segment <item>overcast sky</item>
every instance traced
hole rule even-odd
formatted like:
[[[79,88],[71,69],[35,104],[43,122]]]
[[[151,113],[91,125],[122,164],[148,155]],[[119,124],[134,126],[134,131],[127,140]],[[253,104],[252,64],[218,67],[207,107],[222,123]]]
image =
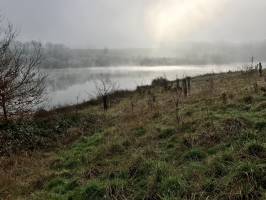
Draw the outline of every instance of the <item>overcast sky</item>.
[[[174,44],[181,41],[208,41],[210,42],[221,41],[244,42],[266,40],[266,28],[265,24],[266,14],[266,0],[0,0],[0,8],[2,15],[15,25],[20,32],[19,39],[24,41],[31,40],[37,40],[45,42],[63,43],[71,47],[91,48],[114,47],[120,48],[129,47],[155,47],[165,44]]]

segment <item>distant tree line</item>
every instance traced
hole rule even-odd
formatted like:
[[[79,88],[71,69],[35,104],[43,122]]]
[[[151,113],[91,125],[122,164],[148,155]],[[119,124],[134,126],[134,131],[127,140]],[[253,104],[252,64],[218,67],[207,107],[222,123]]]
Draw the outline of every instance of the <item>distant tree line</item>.
[[[43,61],[41,65],[42,68],[58,68],[81,67],[108,66],[122,66],[129,65],[127,66],[136,65],[144,66],[169,65],[195,65],[218,64],[241,63],[248,63],[251,55],[256,55],[256,58],[260,61],[266,61],[266,42],[256,44],[250,45],[246,44],[238,45],[229,44],[225,45],[212,45],[196,44],[189,47],[183,47],[168,49],[156,49],[157,53],[153,53],[154,49],[109,49],[105,48],[101,49],[72,49],[60,44],[56,44],[48,43],[42,46],[43,57]],[[31,43],[24,43],[23,45],[27,48]]]

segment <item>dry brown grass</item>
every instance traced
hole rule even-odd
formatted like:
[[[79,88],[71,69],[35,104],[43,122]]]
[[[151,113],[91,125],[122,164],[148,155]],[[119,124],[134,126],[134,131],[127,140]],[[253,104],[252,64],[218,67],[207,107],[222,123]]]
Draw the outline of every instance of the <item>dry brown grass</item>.
[[[14,155],[10,157],[4,157],[0,158],[0,189],[1,187],[0,193],[0,197],[4,199],[14,199],[18,195],[23,195],[28,196],[33,190],[41,188],[45,178],[50,177],[53,175],[49,169],[50,165],[54,161],[55,157],[55,153],[49,152],[51,153],[39,152],[32,152],[28,153],[22,153],[18,155]]]
[[[175,104],[172,100],[173,91],[169,90],[165,91],[160,88],[156,87],[151,89],[156,96],[156,105],[151,109],[147,102],[149,98],[147,94],[143,95],[135,92],[130,96],[131,101],[129,101],[128,98],[124,98],[103,114],[109,119],[108,124],[101,124],[105,129],[107,137],[111,137],[109,141],[115,141],[116,136],[124,139],[143,147],[142,150],[146,153],[153,154],[152,145],[159,145],[153,141],[155,132],[155,128],[148,125],[155,122],[157,116],[164,116],[159,119],[167,126],[179,127],[174,117],[175,113]],[[41,189],[46,179],[56,175],[50,168],[51,164],[57,159],[57,153],[52,151],[46,152],[29,152],[23,153],[9,157],[4,157],[0,158],[0,199],[27,199],[30,193],[36,190]],[[186,98],[182,98],[181,107],[185,105],[188,107],[196,102],[201,101],[213,104],[222,102],[221,96],[226,90],[229,100],[228,104],[235,98],[237,100],[250,93],[253,87],[249,80],[251,79],[258,83],[259,87],[265,87],[264,79],[253,74],[253,78],[237,72],[233,73],[212,75],[214,80],[213,87],[214,91],[210,94],[208,85],[209,76],[200,76],[192,79],[192,85],[191,94]],[[188,135],[187,138],[189,145],[192,145],[204,142],[210,138],[214,139],[213,143],[206,145],[213,145],[220,139],[211,133],[207,133],[203,139],[200,135]],[[71,133],[69,138],[65,142],[66,145],[70,145],[80,137],[84,133],[78,128],[73,127],[69,130]],[[78,112],[86,113],[95,112],[103,113],[101,105],[91,105],[83,108]],[[134,136],[134,129],[144,127],[149,134],[140,140]],[[86,172],[84,176],[97,176],[98,170],[92,167]],[[190,113],[186,115],[183,114],[182,119],[186,123],[191,120]],[[105,145],[111,152],[113,143]],[[134,109],[131,108],[131,102],[134,101]],[[177,136],[181,138],[184,136]]]

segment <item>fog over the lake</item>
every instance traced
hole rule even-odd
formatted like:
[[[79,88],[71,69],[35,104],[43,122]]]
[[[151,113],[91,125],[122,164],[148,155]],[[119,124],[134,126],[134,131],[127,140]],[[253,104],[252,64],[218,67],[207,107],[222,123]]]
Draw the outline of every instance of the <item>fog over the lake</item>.
[[[40,66],[47,73],[49,78],[48,86],[49,106],[54,106],[77,103],[77,99],[83,102],[96,95],[94,82],[100,74],[104,74],[114,81],[119,83],[121,89],[134,89],[140,85],[150,84],[153,79],[162,76],[170,80],[187,76],[194,76],[207,73],[232,71],[241,69],[252,61],[266,63],[266,26],[263,25],[266,18],[266,0],[260,0],[0,0],[0,14],[5,24],[8,20],[17,29],[19,34],[16,39],[22,42],[26,49],[29,45],[28,41],[39,41],[43,44],[42,53],[43,59]]]
[[[157,47],[161,45],[172,46],[179,42],[203,41],[210,42],[224,41],[231,42],[245,42],[262,41],[266,39],[266,26],[264,26],[264,19],[266,19],[266,0],[74,0],[0,0],[0,6],[1,14],[16,26],[20,32],[19,39],[23,41],[34,40],[45,42],[62,43],[70,47],[77,48],[101,48],[105,47],[114,48]]]

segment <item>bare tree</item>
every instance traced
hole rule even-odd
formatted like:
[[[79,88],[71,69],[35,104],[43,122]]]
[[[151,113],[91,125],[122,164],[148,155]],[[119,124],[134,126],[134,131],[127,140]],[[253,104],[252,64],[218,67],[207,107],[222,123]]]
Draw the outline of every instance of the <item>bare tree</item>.
[[[118,89],[118,84],[110,79],[108,75],[105,75],[101,74],[98,78],[98,79],[94,81],[95,89],[96,87],[96,92],[97,96],[101,98],[102,99],[103,107],[104,111],[107,111],[109,107],[109,97],[110,93],[111,93]]]
[[[12,25],[10,24],[0,30],[0,106],[2,110],[1,116],[6,120],[13,115],[24,114],[31,111],[35,106],[39,104],[43,101],[43,97],[45,89],[45,82],[46,76],[40,73],[38,66],[39,66],[41,59],[41,45],[36,42],[31,42],[30,48],[26,49],[22,44],[20,44],[15,40],[17,35]]]

